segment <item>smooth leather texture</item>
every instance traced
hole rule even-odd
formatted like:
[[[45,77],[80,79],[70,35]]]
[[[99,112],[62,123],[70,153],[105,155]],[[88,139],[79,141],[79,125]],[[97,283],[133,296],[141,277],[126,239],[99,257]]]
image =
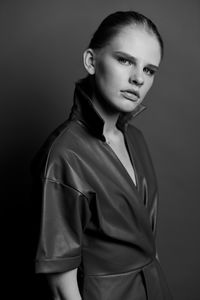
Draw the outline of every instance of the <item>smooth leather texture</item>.
[[[156,259],[155,235],[156,227],[158,193],[155,174],[147,147],[141,132],[130,124],[131,118],[144,109],[141,105],[131,114],[120,116],[117,126],[123,132],[128,152],[135,171],[137,184],[135,185],[126,170],[105,140],[103,133],[104,122],[95,110],[89,95],[88,81],[85,79],[77,83],[76,88],[73,108],[69,119],[52,134],[42,148],[34,164],[34,173],[40,183],[38,191],[42,205],[40,234],[36,259],[36,272],[40,273],[63,272],[79,267],[79,283],[82,296],[84,300],[157,300],[172,299],[158,261]]]

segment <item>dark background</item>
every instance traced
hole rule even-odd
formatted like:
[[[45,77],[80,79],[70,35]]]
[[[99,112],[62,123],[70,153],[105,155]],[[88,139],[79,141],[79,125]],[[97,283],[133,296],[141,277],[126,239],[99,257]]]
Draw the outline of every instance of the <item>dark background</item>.
[[[199,175],[200,166],[199,159],[200,146],[199,135],[200,122],[199,118],[200,106],[199,78],[200,66],[200,33],[200,2],[196,0],[185,1],[177,0],[98,1],[92,0],[54,1],[0,0],[0,104],[1,139],[0,156],[2,222],[1,247],[3,251],[1,258],[1,269],[5,299],[45,299],[43,289],[39,279],[36,281],[33,273],[31,224],[32,210],[31,199],[31,179],[29,169],[30,161],[48,134],[68,116],[72,101],[74,82],[85,74],[82,64],[82,53],[86,47],[92,34],[103,18],[113,11],[132,9],[147,15],[157,24],[166,43],[165,57],[153,88],[145,100],[148,109],[136,119],[135,124],[143,130],[151,152],[157,174],[160,191],[160,199],[157,241],[160,259],[175,300],[200,300],[200,285],[199,274],[200,260]]]

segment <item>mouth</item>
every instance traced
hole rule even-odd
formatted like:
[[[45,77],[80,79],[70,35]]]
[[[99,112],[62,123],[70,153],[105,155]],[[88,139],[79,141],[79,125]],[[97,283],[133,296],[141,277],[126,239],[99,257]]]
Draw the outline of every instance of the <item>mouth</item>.
[[[129,90],[122,90],[121,92],[124,98],[125,98],[131,101],[135,102],[139,100],[140,96],[139,92],[131,89],[127,89]]]

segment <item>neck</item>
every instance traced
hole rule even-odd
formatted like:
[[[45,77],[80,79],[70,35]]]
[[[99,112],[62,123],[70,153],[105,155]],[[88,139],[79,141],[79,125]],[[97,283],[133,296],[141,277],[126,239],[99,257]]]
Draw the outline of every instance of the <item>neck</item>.
[[[95,108],[104,121],[104,127],[103,132],[105,137],[106,137],[115,133],[118,131],[116,124],[119,117],[119,112],[114,112],[109,109],[106,105],[102,105],[94,95],[93,98],[93,103],[95,107]]]

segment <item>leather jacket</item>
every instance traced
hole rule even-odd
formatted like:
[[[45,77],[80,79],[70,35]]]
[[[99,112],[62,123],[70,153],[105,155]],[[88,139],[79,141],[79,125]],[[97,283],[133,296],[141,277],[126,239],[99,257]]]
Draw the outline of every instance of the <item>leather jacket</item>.
[[[150,155],[141,131],[131,124],[131,119],[144,109],[140,104],[133,113],[121,115],[118,120],[117,127],[123,132],[127,148],[136,176],[136,186],[119,159],[107,143],[103,134],[104,122],[93,106],[89,91],[88,81],[85,79],[77,82],[74,97],[74,102],[69,119],[53,132],[42,148],[35,167],[39,184],[38,194],[41,204],[41,223],[36,259],[36,273],[45,273],[65,272],[72,269],[78,268],[80,292],[84,300],[162,300],[171,298],[162,270],[156,256],[155,235],[156,227],[158,192],[155,174]]]

